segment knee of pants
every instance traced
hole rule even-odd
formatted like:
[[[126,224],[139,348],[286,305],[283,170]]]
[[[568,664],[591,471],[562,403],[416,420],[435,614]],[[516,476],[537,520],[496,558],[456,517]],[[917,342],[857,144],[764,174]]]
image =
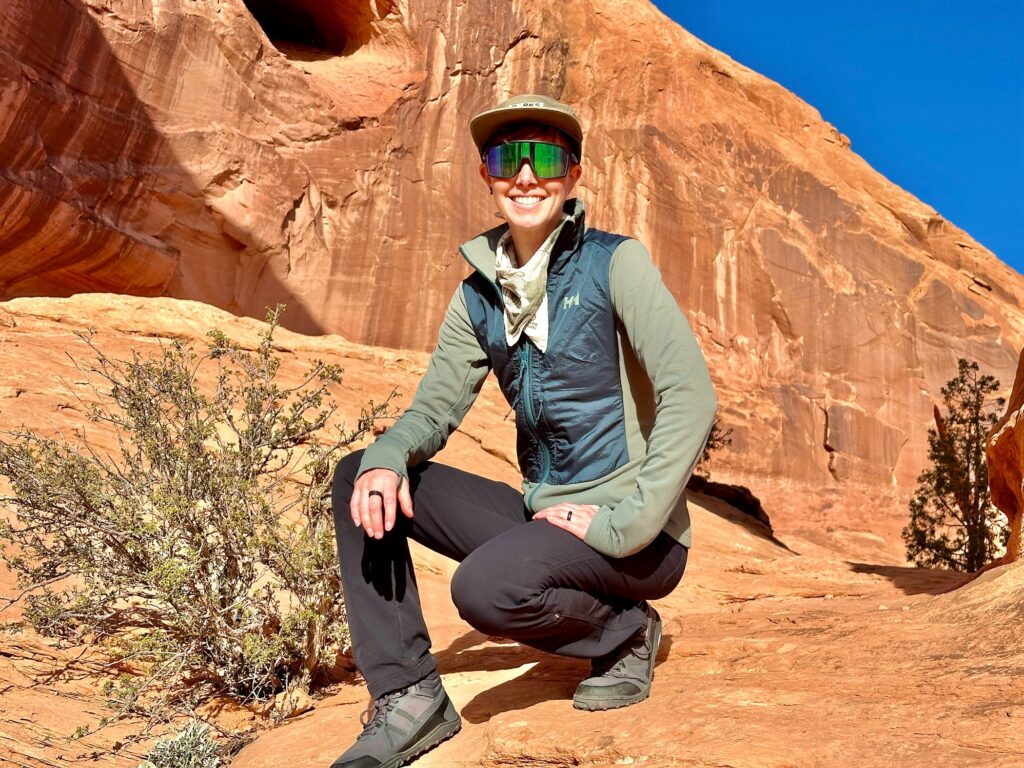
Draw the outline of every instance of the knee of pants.
[[[349,508],[352,491],[355,480],[363,454],[363,450],[358,450],[343,457],[337,464],[334,472],[332,484],[332,507],[336,529],[340,532],[351,529],[362,533],[362,529],[357,527],[352,523]]]
[[[451,596],[460,616],[478,631],[493,635],[503,635],[510,629],[512,608],[517,606],[520,611],[529,599],[529,595],[521,595],[511,583],[499,581],[501,569],[491,569],[485,559],[470,554],[456,570],[451,581]]]

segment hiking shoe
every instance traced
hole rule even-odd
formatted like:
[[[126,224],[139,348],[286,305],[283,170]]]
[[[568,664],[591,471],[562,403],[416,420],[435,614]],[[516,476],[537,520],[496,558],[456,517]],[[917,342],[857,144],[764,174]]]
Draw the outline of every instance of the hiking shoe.
[[[354,744],[332,764],[331,768],[398,768],[458,732],[462,723],[460,716],[443,688],[440,678],[435,672],[414,685],[388,693],[375,700],[361,718],[364,728]]]
[[[662,624],[659,614],[651,605],[646,604],[647,616],[646,626],[612,653],[592,660],[591,676],[581,682],[575,691],[573,702],[575,708],[593,711],[624,707],[644,700],[649,697],[654,673],[654,664],[661,638]]]

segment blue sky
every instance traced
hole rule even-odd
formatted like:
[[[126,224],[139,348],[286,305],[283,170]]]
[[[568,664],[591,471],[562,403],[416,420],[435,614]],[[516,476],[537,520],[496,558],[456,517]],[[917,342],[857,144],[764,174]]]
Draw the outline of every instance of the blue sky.
[[[1024,270],[1024,0],[889,0],[844,1],[778,0],[653,0],[658,7],[694,35],[748,67],[776,81],[818,109],[823,117],[851,139],[852,148],[878,171],[931,206],[1019,271]]]

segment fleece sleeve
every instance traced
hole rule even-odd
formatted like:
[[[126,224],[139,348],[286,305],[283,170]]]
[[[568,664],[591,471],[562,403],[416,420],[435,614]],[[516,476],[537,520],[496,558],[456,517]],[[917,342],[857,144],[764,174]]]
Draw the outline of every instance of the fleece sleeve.
[[[450,301],[441,327],[437,343],[411,404],[394,424],[366,449],[360,464],[359,474],[373,468],[387,468],[407,477],[407,468],[430,458],[443,448],[449,436],[459,425],[478,394],[490,368],[489,359],[481,347],[470,321],[461,283]]]
[[[705,361],[690,326],[642,244],[635,240],[626,240],[615,250],[610,267],[610,292],[614,309],[638,358],[652,383],[655,401],[655,421],[649,435],[646,454],[636,477],[634,492],[614,505],[601,507],[591,524],[584,540],[596,550],[613,557],[625,557],[642,549],[659,534],[679,502],[709,435],[718,405]]]

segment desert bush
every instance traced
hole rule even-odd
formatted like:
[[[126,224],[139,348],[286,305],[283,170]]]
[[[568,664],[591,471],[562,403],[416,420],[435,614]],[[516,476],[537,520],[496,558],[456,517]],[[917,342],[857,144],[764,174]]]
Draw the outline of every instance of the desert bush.
[[[370,402],[353,430],[327,426],[337,407],[329,388],[342,382],[342,368],[315,359],[295,385],[285,387],[278,376],[281,360],[272,341],[282,307],[272,309],[255,350],[247,350],[217,329],[208,333],[204,351],[191,341],[161,342],[158,356],[114,359],[97,347],[93,332],[78,334],[92,354],[88,362],[75,362],[91,390],[90,402],[81,401],[91,420],[112,430],[117,448],[104,451],[80,429],[71,440],[24,430],[6,433],[0,441],[0,474],[9,477],[14,495],[1,500],[15,511],[14,522],[0,524],[2,558],[18,573],[25,620],[43,634],[76,642],[88,638],[103,644],[122,672],[104,690],[116,714],[188,711],[213,692],[247,703],[329,679],[348,640],[329,499],[332,467],[347,446],[370,430],[374,419],[390,412],[390,396],[381,404]]]
[[[219,768],[221,761],[217,744],[210,736],[208,726],[194,720],[186,725],[182,731],[175,733],[173,737],[158,741],[151,749],[146,760],[137,768]]]
[[[1005,404],[1005,398],[992,396],[999,388],[999,382],[992,375],[979,375],[979,365],[961,358],[958,362],[958,373],[940,389],[947,415],[943,416],[938,407],[934,409],[935,428],[928,431],[928,456],[933,465],[918,476],[915,494],[910,503],[910,521],[902,532],[908,559],[923,567],[942,567],[971,572],[980,568],[1007,545],[1009,531],[1002,513],[991,503],[985,448],[988,433],[996,422]]]

